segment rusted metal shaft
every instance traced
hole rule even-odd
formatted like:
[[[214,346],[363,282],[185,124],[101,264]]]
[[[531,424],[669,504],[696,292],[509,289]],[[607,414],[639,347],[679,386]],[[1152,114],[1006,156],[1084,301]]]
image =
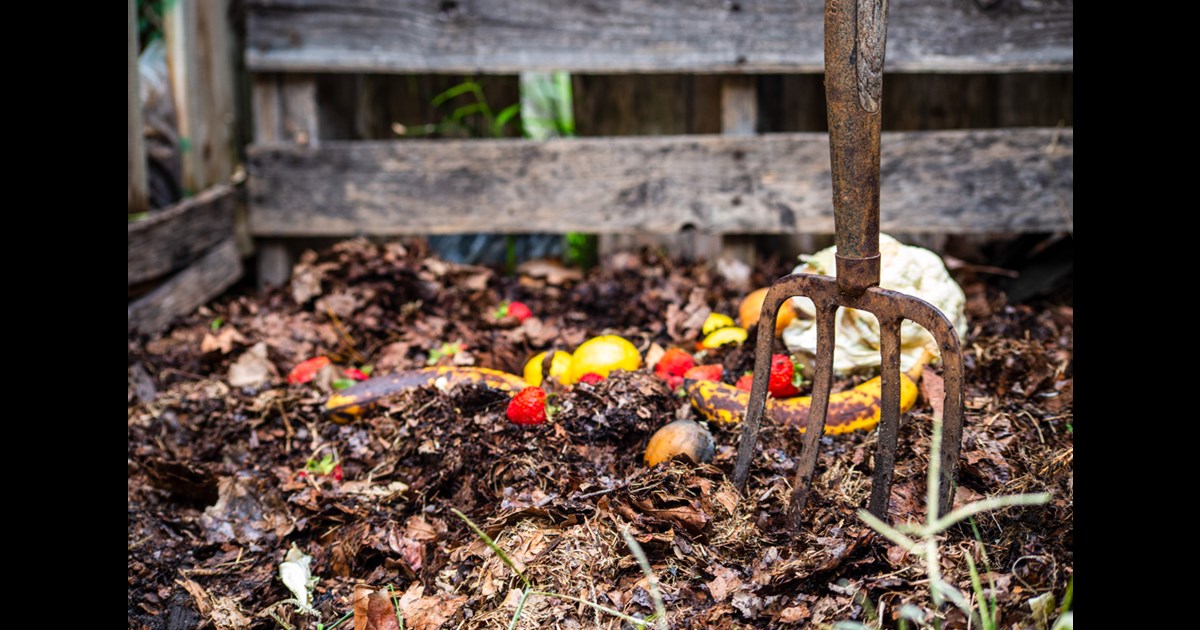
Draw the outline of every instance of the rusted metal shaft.
[[[827,0],[825,10],[825,82],[830,146],[837,253],[836,258],[838,285],[845,294],[856,295],[879,283],[880,147],[882,73],[886,35],[887,3],[883,0]]]

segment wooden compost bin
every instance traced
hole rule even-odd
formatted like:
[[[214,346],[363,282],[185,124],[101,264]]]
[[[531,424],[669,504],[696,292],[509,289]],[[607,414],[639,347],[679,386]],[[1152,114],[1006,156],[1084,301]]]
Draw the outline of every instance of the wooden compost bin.
[[[246,64],[252,74],[255,138],[248,150],[249,229],[264,245],[259,271],[272,282],[282,282],[290,268],[282,239],[293,237],[475,232],[583,231],[604,234],[674,234],[684,230],[703,235],[827,233],[833,230],[827,134],[819,132],[758,134],[762,82],[752,76],[775,72],[809,79],[805,85],[819,91],[823,59],[823,3],[776,0],[725,2],[642,0],[620,3],[620,11],[597,9],[594,3],[491,2],[250,0],[248,4]],[[534,140],[332,140],[320,124],[338,104],[325,101],[317,85],[331,74],[509,74],[555,70],[636,78],[674,73],[714,78],[720,90],[719,128],[710,134]],[[1016,127],[883,133],[881,226],[884,232],[962,234],[1071,231],[1073,224],[1071,127]],[[904,75],[1059,75],[1072,71],[1073,26],[1071,1],[1025,4],[946,0],[896,0],[891,5],[886,68],[893,83],[919,108],[921,99],[904,93]]]
[[[229,184],[236,160],[234,77],[234,46],[229,27],[230,0],[202,0],[171,3],[163,27],[176,114],[176,129],[180,139],[180,162],[183,190],[198,192],[169,207],[155,210],[128,225],[128,324],[130,332],[152,333],[164,329],[173,317],[188,313],[223,292],[242,276],[242,259],[235,237],[236,192]],[[129,58],[129,212],[131,217],[148,211],[147,168],[139,87],[136,0],[129,0]]]

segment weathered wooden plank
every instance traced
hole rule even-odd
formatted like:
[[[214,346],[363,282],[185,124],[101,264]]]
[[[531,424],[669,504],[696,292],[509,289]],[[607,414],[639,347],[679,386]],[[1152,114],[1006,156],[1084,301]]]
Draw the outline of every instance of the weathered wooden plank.
[[[749,137],[689,136],[585,139],[361,142],[328,142],[319,148],[250,146],[248,150],[251,231],[258,236],[432,233],[560,231],[672,233],[688,227],[719,233],[833,232],[827,135],[815,133]],[[1073,166],[1072,129],[989,130],[885,133],[882,143],[882,230],[896,232],[1055,231],[1071,227]]]
[[[165,275],[185,266],[203,252],[233,235],[236,198],[232,187],[222,185],[213,188],[128,226],[128,282],[130,286]]]
[[[315,77],[308,75],[286,75],[282,78],[281,85],[282,131],[286,140],[295,144],[316,146],[319,142],[319,120]]]
[[[750,136],[755,134],[758,120],[758,105],[757,82],[755,77],[747,76],[728,76],[723,78],[721,97],[722,127],[722,134],[734,136]]]
[[[788,0],[622,0],[617,11],[608,3],[580,0],[554,2],[471,0],[249,0],[247,64],[254,71],[322,72],[327,71],[472,73],[479,72],[514,74],[527,70],[605,73],[704,72],[740,73],[819,72],[823,70],[823,3]],[[889,12],[886,69],[904,72],[990,72],[1063,69],[1072,68],[1073,29],[1072,0],[1032,0],[1005,2],[958,0],[893,0]]]
[[[132,214],[146,211],[148,207],[148,191],[146,158],[139,86],[139,70],[138,65],[139,43],[136,14],[136,0],[128,0],[128,213]]]
[[[171,2],[164,18],[164,37],[167,47],[173,95],[177,113],[177,126],[181,142],[180,156],[183,188],[189,191],[203,190],[210,186],[228,181],[235,164],[236,103],[234,92],[232,42],[228,22],[229,0],[200,0],[192,2]]]
[[[260,95],[261,108],[266,115],[255,125],[264,137],[276,136],[276,141],[297,146],[315,147],[319,146],[319,113],[317,101],[317,84],[315,76],[306,74],[280,76],[274,86],[277,94],[272,96],[272,85],[269,80],[256,83]],[[260,290],[283,285],[290,276],[293,258],[287,244],[283,241],[268,239],[259,244],[257,277]]]
[[[254,121],[254,141],[260,144],[272,144],[284,141],[282,126],[283,113],[281,99],[280,76],[275,74],[258,74],[253,76],[252,91],[251,96]]]
[[[583,136],[677,135],[684,134],[719,133],[722,128],[722,86],[725,75],[656,74],[652,75],[573,75],[579,133]],[[622,251],[634,251],[647,248],[684,260],[715,259],[720,255],[721,236],[692,230],[674,234],[600,234],[597,248],[602,258]]]
[[[722,134],[728,136],[752,136],[757,132],[759,103],[758,99],[757,76],[725,76],[722,81],[721,101],[722,123]],[[697,244],[697,249],[703,252],[706,258],[716,258],[718,253],[721,258],[737,260],[752,265],[757,255],[757,249],[754,236],[750,235],[731,234],[725,235],[706,234],[705,242]]]
[[[189,267],[168,280],[148,294],[129,304],[128,309],[128,330],[149,334],[162,330],[176,317],[190,312],[218,295],[235,282],[242,275],[242,267],[235,240],[232,236],[213,248]]]

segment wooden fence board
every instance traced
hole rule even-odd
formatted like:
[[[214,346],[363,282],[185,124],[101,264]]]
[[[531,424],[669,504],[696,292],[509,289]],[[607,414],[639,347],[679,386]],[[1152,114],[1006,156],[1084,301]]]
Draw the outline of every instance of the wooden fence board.
[[[146,211],[148,207],[147,167],[139,85],[139,41],[136,14],[136,0],[128,0],[128,213],[132,214]]]
[[[183,188],[188,191],[202,191],[213,185],[229,181],[236,159],[235,99],[232,38],[228,17],[230,0],[203,0],[170,3],[164,18],[164,33],[174,101],[176,106]]]
[[[128,304],[128,330],[149,334],[162,330],[176,317],[190,312],[218,295],[235,282],[242,275],[242,266],[235,239],[231,236],[205,254],[191,266],[172,277],[148,294]]]
[[[165,275],[183,267],[214,245],[233,235],[236,198],[230,186],[217,186],[138,222],[128,225],[128,282],[130,286]]]
[[[786,0],[701,1],[697,0],[622,0],[619,11],[606,8],[611,4],[580,0],[556,2],[473,0],[249,0],[247,62],[251,71],[319,72],[341,71],[517,74],[522,71],[562,71],[600,73],[717,72],[725,73],[820,72],[823,68],[823,3]],[[906,72],[1001,72],[1072,69],[1073,0],[990,2],[963,0],[892,0],[889,12],[887,70]]]
[[[395,235],[416,233],[578,231],[598,233],[675,232],[688,227],[719,233],[824,233],[833,231],[827,135],[818,132],[750,137],[694,136],[565,139],[542,142],[520,140],[329,142],[318,147],[252,146],[248,149],[251,232],[259,236]],[[884,133],[883,139],[881,228],[889,232],[1055,231],[1072,229],[1073,129],[1026,129]]]

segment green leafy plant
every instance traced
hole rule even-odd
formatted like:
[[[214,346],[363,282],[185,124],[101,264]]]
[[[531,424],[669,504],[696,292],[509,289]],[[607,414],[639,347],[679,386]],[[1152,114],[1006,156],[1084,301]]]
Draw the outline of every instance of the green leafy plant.
[[[451,511],[467,525],[504,564],[508,566],[524,585],[521,598],[508,627],[511,630],[515,628],[530,597],[539,596],[568,600],[591,607],[601,612],[614,616],[639,628],[646,628],[649,623],[654,622],[656,628],[665,628],[665,609],[658,586],[658,582],[651,569],[648,560],[640,546],[625,529],[622,534],[648,582],[650,595],[655,605],[656,613],[644,619],[639,619],[600,604],[569,595],[539,590],[533,584],[529,578],[517,568],[511,559],[498,544],[462,512],[452,507]]]
[[[435,365],[442,357],[452,356],[464,350],[465,346],[461,340],[451,342],[442,343],[439,347],[429,350],[428,357],[426,364],[430,366]]]
[[[326,454],[320,461],[313,458],[308,459],[305,466],[305,472],[323,476],[331,474],[338,462],[334,458],[333,454]]]
[[[431,106],[436,109],[448,104],[454,106],[442,118],[439,122],[413,126],[397,125],[393,128],[398,134],[415,136],[461,132],[470,136],[475,135],[481,121],[482,127],[492,137],[504,137],[506,127],[514,121],[519,122],[516,117],[521,108],[520,103],[515,103],[503,108],[497,113],[489,103],[481,84],[470,77],[465,77],[463,82],[453,86],[436,95],[431,102]],[[469,97],[473,100],[464,103],[460,97]]]

